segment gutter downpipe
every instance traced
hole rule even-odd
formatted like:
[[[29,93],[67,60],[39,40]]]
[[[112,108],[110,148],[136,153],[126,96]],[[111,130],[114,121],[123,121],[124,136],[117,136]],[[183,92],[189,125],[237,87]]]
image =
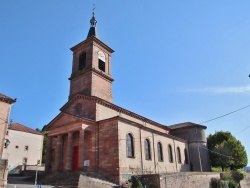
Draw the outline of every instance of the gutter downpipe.
[[[200,152],[199,147],[200,147],[198,143],[198,151],[199,157],[200,169],[201,173],[202,171],[202,166]]]
[[[155,157],[155,153],[154,140],[154,133],[152,133],[153,143],[153,147],[154,161],[155,172],[156,174],[156,164]]]
[[[143,163],[142,150],[142,146],[141,133],[141,126],[139,130],[140,130],[140,146],[141,160],[141,171],[143,175]]]
[[[177,162],[176,153],[175,140],[173,138],[174,147],[174,151],[175,159],[176,169],[176,173],[178,168],[177,167]]]

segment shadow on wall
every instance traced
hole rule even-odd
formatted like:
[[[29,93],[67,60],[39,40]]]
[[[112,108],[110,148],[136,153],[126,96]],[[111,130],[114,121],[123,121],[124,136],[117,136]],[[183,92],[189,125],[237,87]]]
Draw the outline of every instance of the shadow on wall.
[[[182,164],[180,168],[177,170],[180,172],[187,172],[191,171],[191,163],[190,165],[188,164],[183,164],[185,165]]]

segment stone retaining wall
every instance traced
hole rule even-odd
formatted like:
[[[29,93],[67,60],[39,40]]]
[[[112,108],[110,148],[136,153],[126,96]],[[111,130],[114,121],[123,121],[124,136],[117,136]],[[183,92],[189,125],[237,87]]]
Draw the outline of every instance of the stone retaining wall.
[[[5,187],[7,184],[7,179],[8,173],[7,164],[8,166],[7,160],[0,159],[0,187]]]
[[[111,188],[116,185],[109,182],[87,176],[83,175],[80,175],[79,179],[78,188],[92,188],[90,187],[97,188]]]
[[[241,188],[250,188],[250,172],[248,172],[246,177],[244,178],[245,179],[240,182]]]
[[[178,173],[174,174],[154,174],[144,175],[140,176],[140,179],[143,185],[147,185],[148,186],[153,185],[157,188],[205,188],[209,188],[211,178],[220,178],[220,173],[199,173],[195,174],[181,173]]]

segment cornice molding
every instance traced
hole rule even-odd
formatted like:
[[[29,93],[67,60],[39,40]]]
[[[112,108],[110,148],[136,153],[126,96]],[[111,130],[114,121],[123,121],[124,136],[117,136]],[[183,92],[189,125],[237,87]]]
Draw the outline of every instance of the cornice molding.
[[[162,128],[169,131],[170,130],[168,127],[151,120],[137,114],[125,109],[114,104],[99,98],[94,96],[86,96],[81,94],[77,94],[74,96],[60,109],[62,112],[74,103],[76,100],[81,99],[92,101],[102,105],[106,107],[116,111],[127,115],[140,120],[146,123],[149,123],[160,128]]]
[[[143,130],[146,130],[152,133],[156,134],[169,138],[180,141],[185,143],[189,142],[187,140],[174,136],[170,134],[161,132],[151,128],[139,123],[135,122],[131,120],[129,120],[120,116],[116,116],[114,117],[98,121],[97,123],[99,124],[104,122],[115,121],[121,121],[133,126],[135,126]]]
[[[97,76],[98,75],[103,78],[111,82],[112,82],[115,80],[113,79],[109,76],[105,74],[101,71],[98,70],[94,68],[88,68],[90,69],[80,71],[72,75],[71,76],[71,77],[67,79],[72,80],[78,77],[86,74],[90,72],[94,72]]]

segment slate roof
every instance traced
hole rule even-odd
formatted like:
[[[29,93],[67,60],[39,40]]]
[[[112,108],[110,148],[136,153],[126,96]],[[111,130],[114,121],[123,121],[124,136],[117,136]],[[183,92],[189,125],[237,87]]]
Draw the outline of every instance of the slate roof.
[[[17,99],[13,99],[7,96],[0,93],[0,101],[5,102],[11,104],[17,101],[15,100]]]
[[[90,21],[91,25],[91,26],[88,33],[87,38],[89,38],[93,36],[96,36],[94,37],[98,38],[98,34],[96,26],[97,20],[95,18],[95,14],[93,11],[93,15]]]
[[[173,129],[171,130],[178,129],[189,127],[201,127],[205,129],[208,127],[202,125],[190,122],[184,122],[186,123],[181,123],[168,126],[168,128]]]
[[[88,38],[92,37],[93,36],[97,37],[98,39],[98,35],[97,28],[95,27],[91,27],[89,30],[87,37]]]
[[[28,127],[18,123],[14,123],[10,124],[8,129],[13,130],[24,132],[34,134],[42,135],[42,133]]]

